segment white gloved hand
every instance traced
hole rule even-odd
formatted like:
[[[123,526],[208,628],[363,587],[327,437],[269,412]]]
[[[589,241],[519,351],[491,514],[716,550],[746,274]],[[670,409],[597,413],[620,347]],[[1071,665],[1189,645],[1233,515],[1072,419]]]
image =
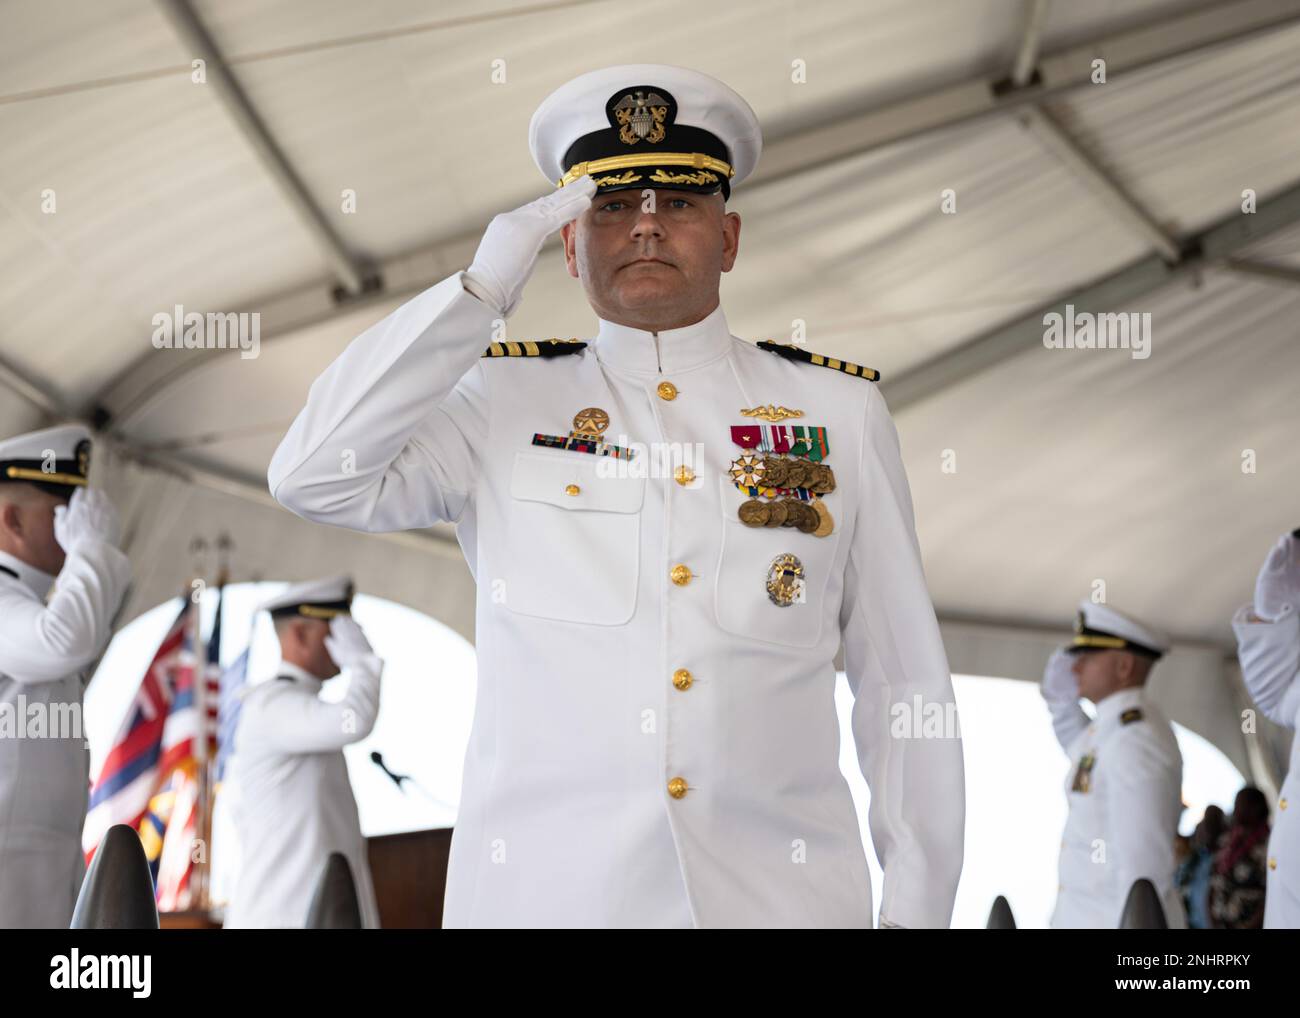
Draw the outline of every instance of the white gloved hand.
[[[1073,672],[1074,658],[1063,648],[1057,648],[1050,657],[1044,671],[1042,682],[1043,695],[1049,702],[1066,703],[1077,702],[1079,698],[1078,681]]]
[[[75,490],[67,507],[61,504],[54,509],[54,535],[61,548],[68,553],[84,540],[98,539],[116,547],[120,539],[120,520],[116,509],[106,494],[101,489],[85,487]]]
[[[589,175],[584,175],[554,192],[510,212],[497,215],[489,224],[466,275],[472,285],[472,292],[505,318],[512,314],[531,275],[541,248],[550,235],[588,208],[597,187]]]
[[[1254,599],[1254,614],[1264,621],[1275,621],[1283,614],[1288,603],[1294,610],[1300,610],[1300,543],[1293,534],[1288,533],[1277,542],[1267,557],[1257,577]]]
[[[373,650],[362,629],[350,615],[335,615],[330,624],[330,633],[325,639],[325,647],[334,663],[342,670],[356,664],[364,658],[373,654]]]

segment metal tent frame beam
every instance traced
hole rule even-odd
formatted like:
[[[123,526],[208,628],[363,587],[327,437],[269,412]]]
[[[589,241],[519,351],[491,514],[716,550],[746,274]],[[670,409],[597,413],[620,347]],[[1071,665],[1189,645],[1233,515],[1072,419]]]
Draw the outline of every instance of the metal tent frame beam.
[[[1236,252],[1277,231],[1300,223],[1300,182],[1270,200],[1260,203],[1255,214],[1236,213],[1192,238],[1184,247],[1187,254],[1177,265],[1168,265],[1158,254],[1144,258],[1095,283],[1065,295],[1009,323],[973,339],[885,383],[892,411],[911,407],[1039,345],[1043,342],[1044,316],[1052,312],[1063,313],[1067,303],[1079,311],[1110,311],[1206,268],[1221,264],[1231,266],[1230,257]]]
[[[186,0],[157,0],[185,45],[206,64],[207,79],[219,100],[316,243],[325,258],[348,292],[359,293],[369,285],[370,274],[364,264],[349,251],[315,202],[241,87],[204,26]]]
[[[1044,57],[1027,73],[1019,66],[1037,58],[1043,15],[1032,8],[1016,69],[1027,85],[974,78],[912,98],[879,106],[829,124],[805,128],[770,142],[757,173],[745,184],[748,191],[913,137],[1026,108],[1047,98],[1090,83],[1092,59],[1105,57],[1109,75],[1132,73],[1208,49],[1238,43],[1258,34],[1300,22],[1300,0],[1239,0],[1095,39]],[[469,263],[480,236],[476,233],[449,238],[377,264],[375,271],[384,288],[341,303],[328,285],[314,284],[267,297],[254,305],[261,313],[263,343],[381,300],[392,300],[417,292]],[[168,386],[221,351],[173,351],[164,359],[146,351],[98,393],[85,413],[98,413],[121,430],[165,392]],[[1091,174],[1092,183],[1107,194],[1112,206],[1127,206],[1122,214],[1168,259],[1177,247],[1152,222],[1105,174]],[[1088,160],[1076,151],[1076,162]]]

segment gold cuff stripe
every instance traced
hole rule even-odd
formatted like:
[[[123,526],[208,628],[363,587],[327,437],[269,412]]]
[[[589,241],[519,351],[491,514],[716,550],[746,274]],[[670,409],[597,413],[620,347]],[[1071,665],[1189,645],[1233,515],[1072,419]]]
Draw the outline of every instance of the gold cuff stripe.
[[[557,187],[562,187],[584,175],[639,167],[660,166],[687,166],[698,170],[705,169],[718,171],[730,177],[735,174],[729,163],[701,153],[659,152],[643,152],[641,153],[610,157],[578,163],[571,167],[557,183]]]
[[[6,470],[6,474],[9,478],[42,482],[82,486],[88,483],[87,478],[77,475],[63,473],[49,472],[33,469],[10,466]]]

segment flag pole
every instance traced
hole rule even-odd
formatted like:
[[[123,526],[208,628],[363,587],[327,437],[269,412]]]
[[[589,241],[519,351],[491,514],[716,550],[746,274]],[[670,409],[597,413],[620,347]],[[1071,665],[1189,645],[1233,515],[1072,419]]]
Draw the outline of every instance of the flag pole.
[[[208,649],[205,645],[201,658],[203,665],[200,685],[203,691],[201,705],[201,752],[198,757],[199,777],[198,797],[199,813],[198,834],[205,851],[195,871],[200,880],[197,907],[206,914],[212,906],[211,885],[211,868],[215,783],[215,755],[212,751],[216,734],[215,710],[209,715],[210,692],[209,688]],[[233,544],[230,534],[222,532],[217,540],[218,567],[216,581],[218,605],[215,620],[220,620],[225,586],[230,581],[229,557]],[[218,681],[220,674],[220,644],[217,645],[215,662]],[[213,638],[220,640],[220,634],[214,621]]]
[[[207,542],[200,537],[192,540],[191,551],[194,561],[193,577],[189,595],[196,607],[192,619],[193,633],[191,645],[193,649],[193,694],[198,721],[194,749],[198,790],[196,806],[196,842],[191,848],[193,867],[191,874],[189,909],[207,914],[207,864],[210,848],[206,833],[207,814],[206,791],[206,764],[207,756],[206,721],[207,707],[206,684],[206,647],[202,638],[202,597],[207,585],[200,559],[207,551]],[[197,860],[193,858],[194,848],[200,849]]]

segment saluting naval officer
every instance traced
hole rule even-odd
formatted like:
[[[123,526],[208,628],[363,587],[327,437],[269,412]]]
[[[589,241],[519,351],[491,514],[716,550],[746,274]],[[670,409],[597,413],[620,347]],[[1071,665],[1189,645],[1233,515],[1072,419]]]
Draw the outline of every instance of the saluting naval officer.
[[[240,865],[223,925],[228,928],[305,926],[313,894],[332,852],[342,853],[349,863],[366,929],[380,926],[366,850],[343,748],[370,735],[378,712],[382,663],[351,616],[352,584],[345,576],[294,585],[259,607],[270,613],[282,652],[275,678],[249,686],[244,692],[235,735],[231,772],[237,787],[231,811],[240,848]],[[319,697],[324,683],[346,672],[347,692],[333,703]]]
[[[270,490],[282,504],[308,519],[364,531],[393,531],[452,521],[477,582],[478,695],[450,861],[443,923],[447,926],[871,926],[874,906],[850,788],[839,771],[834,656],[843,643],[859,762],[872,790],[870,829],[884,872],[881,925],[942,928],[949,923],[964,850],[963,761],[958,729],[906,724],[908,711],[955,714],[950,674],[922,567],[897,435],[871,370],[792,347],[734,338],[719,302],[719,278],[738,258],[741,219],[724,204],[760,156],[760,125],[742,97],[708,75],[669,66],[635,65],[595,71],[567,83],[543,102],[530,123],[531,153],[556,192],[491,221],[470,269],[453,274],[359,336],[317,381],[269,467]],[[580,281],[600,323],[593,341],[489,341],[515,307],[545,239],[558,228],[569,273]]]
[[[1273,722],[1294,729],[1300,726],[1300,542],[1300,531],[1282,536],[1271,550],[1258,574],[1253,604],[1241,607],[1233,618],[1243,679],[1256,704]],[[1300,738],[1293,737],[1289,770],[1279,793],[1275,822],[1269,839],[1267,883],[1264,928],[1300,928]]]
[[[1187,926],[1181,898],[1174,884],[1176,864],[1174,850],[1181,807],[1182,760],[1171,724],[1144,692],[1153,666],[1169,648],[1167,639],[1148,626],[1106,605],[1084,600],[1079,608],[1072,642],[1049,658],[1042,685],[1057,739],[1071,761],[1066,783],[1068,810],[1060,857],[1060,886],[1051,924],[1054,928],[1117,928],[1130,890],[1138,878],[1150,879],[1160,898],[1170,929]],[[1080,697],[1093,702],[1097,712],[1093,721],[1079,704]]]
[[[81,718],[86,668],[95,661],[111,637],[111,626],[131,577],[128,559],[118,548],[119,522],[115,508],[102,490],[86,487],[92,441],[87,429],[64,425],[0,441],[0,928],[68,928],[85,869],[81,841],[88,803],[89,755]]]

